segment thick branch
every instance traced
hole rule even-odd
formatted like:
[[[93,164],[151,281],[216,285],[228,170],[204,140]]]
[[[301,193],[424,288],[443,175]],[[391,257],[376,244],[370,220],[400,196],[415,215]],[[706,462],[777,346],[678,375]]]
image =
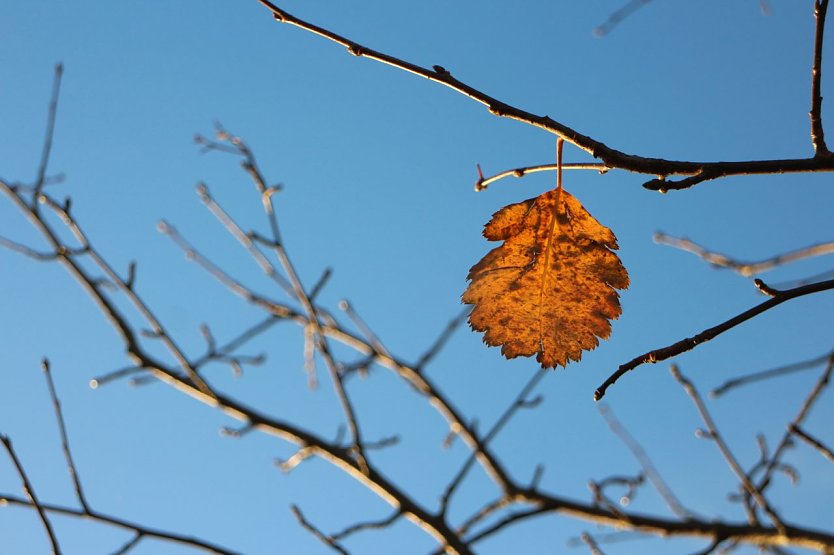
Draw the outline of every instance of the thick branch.
[[[267,0],[257,0],[261,4],[268,8],[277,21],[295,26],[343,46],[354,56],[367,58],[425,78],[447,87],[487,107],[493,115],[509,118],[544,130],[560,137],[602,161],[606,167],[662,177],[647,182],[644,187],[661,192],[686,188],[705,181],[733,175],[834,171],[834,159],[826,157],[815,157],[803,159],[758,160],[731,162],[698,162],[671,160],[627,154],[610,147],[547,116],[538,116],[498,100],[453,77],[451,73],[439,65],[430,69],[366,47],[334,32],[298,18]],[[678,182],[666,181],[665,177],[671,175],[693,176]]]

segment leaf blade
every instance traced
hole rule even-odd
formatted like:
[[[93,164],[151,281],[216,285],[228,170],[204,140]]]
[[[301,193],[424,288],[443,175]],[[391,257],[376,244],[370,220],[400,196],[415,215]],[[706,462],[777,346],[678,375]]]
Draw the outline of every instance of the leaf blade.
[[[621,314],[617,290],[628,287],[629,279],[625,269],[613,250],[619,248],[614,233],[593,218],[575,197],[565,191],[553,190],[534,198],[507,206],[495,213],[484,229],[484,236],[490,241],[503,241],[470,269],[468,286],[462,297],[463,302],[474,306],[469,318],[470,327],[484,333],[484,342],[491,346],[501,346],[503,355],[508,358],[535,355],[543,367],[565,366],[571,361],[580,361],[582,351],[596,348],[599,338],[608,339],[611,329],[610,321]]]

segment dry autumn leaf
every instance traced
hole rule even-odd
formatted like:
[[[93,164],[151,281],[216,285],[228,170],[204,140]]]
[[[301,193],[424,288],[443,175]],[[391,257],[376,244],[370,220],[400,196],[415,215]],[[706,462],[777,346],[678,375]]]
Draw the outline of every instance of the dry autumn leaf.
[[[613,249],[619,248],[614,233],[593,218],[577,199],[558,187],[538,197],[504,207],[496,213],[485,227],[484,236],[491,241],[505,241],[470,269],[468,278],[471,282],[462,297],[464,303],[475,305],[468,319],[472,328],[484,332],[484,342],[491,346],[502,345],[502,354],[508,358],[535,355],[543,367],[565,366],[569,361],[579,361],[583,350],[591,350],[598,345],[598,338],[608,338],[611,330],[610,321],[621,314],[617,290],[629,287],[628,274]]]

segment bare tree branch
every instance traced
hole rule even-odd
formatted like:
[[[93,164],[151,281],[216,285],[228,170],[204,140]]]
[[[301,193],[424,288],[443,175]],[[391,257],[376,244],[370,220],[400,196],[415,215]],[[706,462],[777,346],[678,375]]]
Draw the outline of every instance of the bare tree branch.
[[[42,368],[45,374],[57,421],[62,444],[62,448],[78,501],[84,511],[89,513],[90,511],[79,477],[76,466],[73,460],[70,448],[65,424],[60,404],[51,374],[50,363],[45,357],[42,362]]]
[[[143,526],[130,521],[111,516],[97,511],[87,512],[81,509],[45,503],[41,503],[41,507],[45,512],[95,521],[133,532],[139,536],[157,539],[173,543],[180,544],[201,549],[211,553],[215,553],[223,555],[239,555],[238,552],[232,551],[212,543],[193,537]],[[0,502],[23,507],[36,508],[30,500],[10,495],[0,494]]]
[[[55,67],[52,93],[48,113],[47,126],[45,136],[43,143],[42,153],[34,188],[34,195],[38,196],[46,181],[46,173],[49,161],[55,129],[55,124],[57,113],[58,101],[60,94],[61,79],[63,74],[63,65],[59,63]]]
[[[608,34],[624,20],[631,15],[650,2],[652,0],[628,0],[625,5],[613,12],[606,21],[594,29],[594,35],[598,37],[602,37]]]
[[[504,178],[511,177],[521,178],[529,174],[547,171],[557,171],[557,164],[544,164],[532,166],[521,167],[504,171],[489,177],[484,177],[479,170],[479,178],[476,182],[475,187],[475,192],[480,192],[487,189],[489,185]],[[561,166],[563,170],[594,170],[601,174],[605,174],[611,169],[604,164],[596,163],[566,163]]]
[[[815,26],[814,53],[812,71],[812,98],[810,114],[811,130],[811,137],[816,156],[822,158],[832,156],[825,143],[821,112],[822,98],[821,92],[822,60],[823,41],[828,0],[815,0],[814,5]]]
[[[831,360],[834,356],[834,352],[829,352],[819,357],[763,371],[753,373],[728,380],[721,385],[715,388],[708,393],[711,398],[716,398],[735,388],[751,383],[782,376],[797,372],[815,368]]]
[[[345,47],[350,54],[370,59],[416,75],[445,86],[487,107],[491,114],[522,122],[556,135],[601,160],[605,166],[644,174],[662,176],[644,183],[645,188],[661,192],[684,189],[703,182],[732,175],[743,175],[808,172],[834,171],[834,159],[827,157],[814,157],[798,159],[780,159],[731,162],[699,162],[670,160],[632,155],[614,149],[547,116],[538,116],[494,98],[457,79],[442,66],[436,65],[430,69],[364,46],[334,32],[296,17],[268,0],[256,0],[268,9],[277,21],[294,26]],[[684,175],[689,177],[677,182],[666,180],[669,175]]]
[[[746,492],[752,497],[779,530],[784,533],[785,525],[779,516],[765,498],[761,491],[752,483],[723,439],[716,426],[699,393],[692,383],[683,376],[676,365],[672,365],[670,369],[673,376],[683,387],[694,403],[707,429],[709,436],[715,443],[728,465],[736,476]]]
[[[662,497],[673,513],[682,518],[690,518],[694,514],[685,508],[662,477],[643,448],[619,421],[609,406],[604,404],[598,409],[611,430],[626,446],[632,453],[639,463],[644,473],[656,490]]]
[[[834,279],[811,284],[780,292],[774,297],[718,325],[705,330],[694,336],[686,338],[666,347],[653,350],[641,355],[622,365],[611,375],[604,382],[595,392],[594,397],[597,401],[603,397],[608,387],[612,385],[623,375],[637,367],[647,363],[656,363],[676,356],[708,341],[742,323],[782,303],[792,299],[811,294],[834,289]]]
[[[580,537],[583,543],[587,545],[592,555],[605,555],[602,551],[594,538],[591,534],[587,532],[583,532]]]
[[[338,542],[334,537],[326,535],[306,519],[300,509],[297,505],[292,505],[291,510],[301,526],[311,533],[315,537],[323,543],[335,551],[344,555],[350,555],[348,551],[342,546]]]
[[[834,451],[821,442],[820,440],[812,436],[803,430],[799,425],[791,424],[789,428],[790,432],[802,439],[821,453],[825,458],[834,463]]]
[[[28,500],[24,503],[34,508],[38,514],[52,548],[53,555],[60,555],[61,551],[51,523],[46,513],[47,509],[38,499],[33,487],[30,482],[24,469],[13,448],[11,439],[8,436],[0,434],[0,442],[5,448],[22,482],[24,492]],[[5,502],[9,502],[9,498],[2,498]]]
[[[825,255],[834,253],[834,241],[821,243],[798,249],[757,262],[744,262],[733,259],[725,255],[709,250],[686,238],[679,238],[658,232],[653,236],[656,243],[667,245],[693,253],[715,267],[730,269],[746,277],[762,273],[776,267],[800,260],[817,256]]]

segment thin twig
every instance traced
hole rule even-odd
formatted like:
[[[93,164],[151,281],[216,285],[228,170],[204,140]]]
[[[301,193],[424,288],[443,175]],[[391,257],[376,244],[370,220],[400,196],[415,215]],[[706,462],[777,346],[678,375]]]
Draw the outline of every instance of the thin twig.
[[[58,101],[60,94],[60,89],[63,72],[63,65],[59,63],[55,67],[52,92],[48,112],[47,125],[42,149],[42,153],[34,188],[34,196],[37,197],[40,193],[46,181],[46,173],[49,161],[55,129],[55,125],[57,113]]]
[[[342,546],[338,542],[334,537],[326,535],[306,519],[300,509],[297,505],[291,505],[291,510],[301,526],[326,545],[335,551],[344,555],[349,555],[349,552]]]
[[[57,393],[54,384],[48,359],[44,358],[42,362],[42,368],[46,377],[50,396],[53,404],[54,410],[58,424],[64,456],[67,464],[69,474],[70,474],[78,501],[84,511],[89,513],[90,509],[80,482],[80,478],[75,464],[70,449],[66,427]]]
[[[358,532],[371,529],[377,530],[388,527],[395,523],[399,518],[403,516],[401,511],[397,510],[388,517],[380,520],[374,521],[363,522],[352,525],[339,532],[330,535],[331,538],[336,541],[344,539]]]
[[[239,552],[233,551],[200,539],[193,537],[143,526],[139,524],[95,511],[88,513],[80,509],[58,505],[42,503],[41,507],[45,512],[89,520],[127,530],[146,537],[183,545],[204,550],[208,552],[223,555],[239,555]],[[30,500],[0,493],[0,502],[23,507],[36,508]]]
[[[828,361],[825,369],[804,401],[796,416],[788,425],[788,429],[784,434],[776,448],[772,457],[766,469],[757,486],[759,491],[763,491],[769,486],[773,472],[779,467],[781,457],[792,444],[790,428],[799,426],[803,423],[822,394],[829,385],[831,378],[834,373],[834,355]]]
[[[789,427],[790,432],[802,439],[821,453],[825,458],[834,463],[834,451],[823,443],[818,439],[804,431],[799,425],[791,424]]]
[[[742,323],[784,302],[806,295],[834,289],[834,280],[829,280],[782,291],[776,296],[718,325],[705,330],[694,336],[679,341],[669,346],[649,351],[620,366],[614,373],[609,376],[595,392],[594,397],[598,402],[604,395],[607,389],[626,373],[646,363],[656,363],[678,355],[708,341]]]
[[[643,448],[619,421],[609,406],[604,404],[598,409],[611,430],[626,446],[637,460],[646,476],[671,510],[681,518],[689,518],[693,516],[692,512],[685,508],[662,477]]]
[[[508,423],[516,412],[522,408],[531,406],[531,402],[528,397],[547,373],[543,371],[537,371],[525,385],[510,405],[497,420],[480,442],[479,448],[483,449]],[[477,451],[473,451],[448,485],[441,498],[439,513],[445,515],[452,496],[465,477],[476,460]]]
[[[828,361],[834,357],[834,352],[829,352],[819,357],[766,370],[749,374],[728,380],[721,385],[715,388],[709,392],[709,398],[716,398],[735,388],[751,383],[782,376],[797,372],[815,368]]]
[[[815,0],[814,6],[815,26],[814,53],[812,71],[812,94],[810,115],[812,143],[817,157],[830,157],[831,155],[825,143],[821,111],[821,107],[823,98],[821,94],[822,62],[825,24],[828,0]]]
[[[12,462],[15,467],[22,482],[24,492],[28,499],[29,505],[33,507],[38,514],[52,548],[53,555],[60,555],[61,551],[51,523],[47,516],[45,507],[40,503],[28,477],[13,448],[11,439],[8,436],[0,434],[0,441],[4,446]]]
[[[834,253],[834,241],[824,242],[798,249],[757,262],[744,262],[733,259],[725,255],[706,249],[700,245],[686,238],[671,236],[657,231],[654,235],[655,243],[671,246],[692,253],[717,268],[728,268],[746,277],[762,273],[776,267],[800,260]]]
[[[556,171],[558,164],[543,164],[540,165],[521,167],[508,170],[495,174],[489,177],[483,177],[479,172],[479,178],[476,182],[474,187],[476,192],[480,192],[486,190],[490,184],[508,177],[512,177],[521,178],[529,174],[547,171]],[[562,170],[594,170],[602,174],[606,173],[611,169],[604,164],[598,163],[567,163],[562,165]]]
[[[593,32],[596,37],[602,37],[608,34],[624,20],[631,15],[650,2],[652,0],[629,0],[626,4],[612,13],[605,22],[595,28]]]
[[[691,398],[707,429],[709,438],[713,440],[730,468],[736,476],[744,489],[757,503],[781,533],[785,534],[785,526],[780,517],[770,505],[761,492],[750,480],[748,476],[741,467],[737,460],[719,432],[716,425],[694,385],[682,374],[676,365],[672,365],[670,369],[672,374]]]
[[[353,452],[362,472],[369,472],[368,465],[363,449],[361,432],[353,405],[347,392],[337,364],[333,356],[319,317],[319,313],[313,305],[283,244],[273,203],[276,187],[269,187],[258,166],[253,153],[242,139],[232,135],[221,129],[218,134],[222,140],[226,140],[239,150],[244,160],[242,166],[252,179],[261,197],[272,234],[272,240],[268,245],[279,260],[282,267],[289,280],[295,298],[302,306],[307,315],[308,321],[314,333],[315,344],[326,364],[334,388],[345,416],[353,441]]]
[[[604,555],[593,536],[587,532],[583,532],[580,537],[582,542],[587,545],[592,555]]]
[[[441,351],[453,334],[461,325],[464,322],[471,311],[471,307],[467,306],[456,316],[450,321],[441,333],[428,349],[424,353],[413,366],[418,372],[422,371],[429,362]]]

